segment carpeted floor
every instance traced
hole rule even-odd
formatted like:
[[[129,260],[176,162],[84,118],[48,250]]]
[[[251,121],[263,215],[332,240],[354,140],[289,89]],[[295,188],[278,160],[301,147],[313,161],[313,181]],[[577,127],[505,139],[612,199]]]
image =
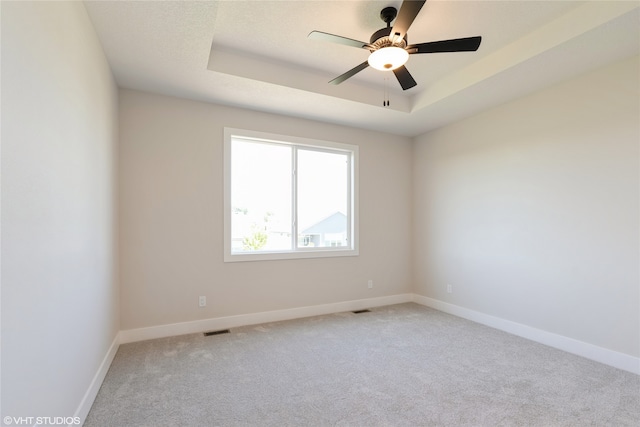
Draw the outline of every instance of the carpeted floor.
[[[207,337],[196,334],[121,345],[86,421],[85,426],[465,426],[640,426],[640,377],[416,304],[409,303],[372,309],[368,314],[344,313],[231,329],[231,333]]]

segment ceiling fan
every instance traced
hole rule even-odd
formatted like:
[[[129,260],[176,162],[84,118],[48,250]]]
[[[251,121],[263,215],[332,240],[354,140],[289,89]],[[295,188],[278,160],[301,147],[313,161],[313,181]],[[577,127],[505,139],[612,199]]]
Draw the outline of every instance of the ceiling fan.
[[[371,53],[368,60],[330,81],[329,83],[336,85],[343,82],[369,66],[382,71],[393,71],[404,91],[418,85],[404,65],[411,54],[470,51],[476,51],[481,43],[481,36],[438,41],[408,45],[407,32],[426,0],[418,1],[407,0],[402,3],[399,12],[393,7],[386,7],[381,11],[380,16],[387,26],[373,33],[368,43],[336,35],[318,31],[312,31],[307,37],[311,39],[327,41],[369,50]],[[392,28],[391,22],[396,19]]]

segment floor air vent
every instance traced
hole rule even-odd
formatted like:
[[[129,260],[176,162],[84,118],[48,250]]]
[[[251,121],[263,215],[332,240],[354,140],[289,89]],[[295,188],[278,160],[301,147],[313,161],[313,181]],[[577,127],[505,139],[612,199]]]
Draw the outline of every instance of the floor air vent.
[[[352,311],[353,314],[358,314],[371,312],[370,311],[369,309],[362,309],[364,310],[360,310]]]
[[[230,333],[230,330],[228,329],[224,329],[226,330],[212,331],[204,332],[203,335],[206,336],[210,336],[224,334]]]

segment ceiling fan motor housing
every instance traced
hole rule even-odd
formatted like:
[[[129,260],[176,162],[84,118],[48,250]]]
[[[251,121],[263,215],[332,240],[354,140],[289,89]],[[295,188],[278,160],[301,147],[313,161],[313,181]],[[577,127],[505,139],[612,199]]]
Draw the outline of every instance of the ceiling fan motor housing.
[[[386,47],[393,46],[398,47],[403,49],[408,45],[407,39],[407,35],[405,34],[404,38],[398,42],[393,43],[389,36],[391,34],[392,28],[388,27],[379,30],[374,33],[373,34],[370,39],[370,44],[376,48],[371,50],[372,51],[380,49]]]

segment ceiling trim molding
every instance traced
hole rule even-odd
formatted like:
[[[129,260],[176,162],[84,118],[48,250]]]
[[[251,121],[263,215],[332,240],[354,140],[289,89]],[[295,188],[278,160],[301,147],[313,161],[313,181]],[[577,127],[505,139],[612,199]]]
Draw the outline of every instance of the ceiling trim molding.
[[[467,67],[436,82],[425,91],[415,96],[412,111],[420,110],[467,88],[537,56],[639,8],[638,2],[597,2],[588,2],[502,48],[486,56]]]
[[[329,79],[324,73],[297,65],[273,60],[274,59],[217,46],[214,41],[211,46],[207,69],[213,71],[243,78],[318,94],[392,110],[408,114],[411,110],[411,98],[401,95],[394,95],[394,103],[385,108],[382,104],[383,89],[352,82],[346,82],[338,86],[328,84]],[[395,76],[392,81],[395,85]]]

